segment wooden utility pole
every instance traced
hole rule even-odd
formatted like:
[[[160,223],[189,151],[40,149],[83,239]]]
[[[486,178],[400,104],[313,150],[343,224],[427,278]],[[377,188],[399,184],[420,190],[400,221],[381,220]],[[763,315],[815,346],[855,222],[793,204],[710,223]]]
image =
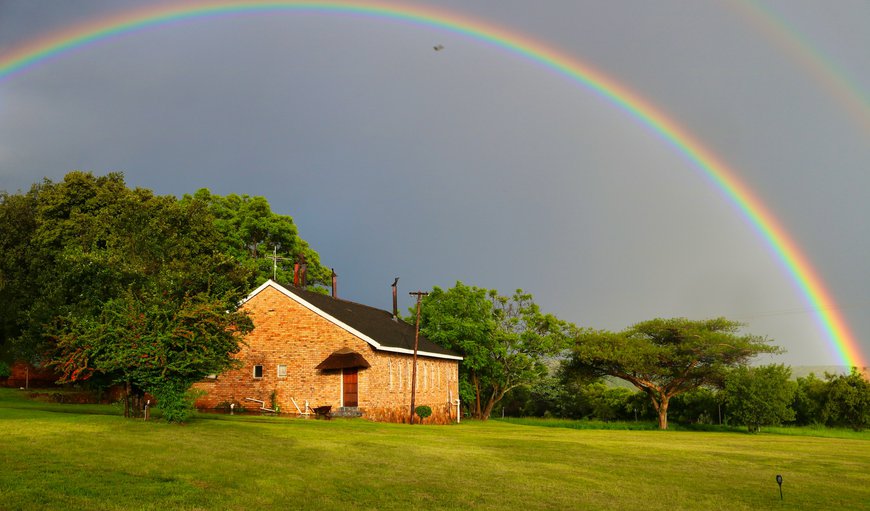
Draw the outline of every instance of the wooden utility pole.
[[[409,294],[416,297],[416,316],[415,339],[413,357],[413,363],[411,389],[411,399],[409,423],[414,425],[415,402],[417,375],[417,358],[419,338],[419,330],[422,298],[428,295],[428,292],[416,291],[418,292],[410,292]]]

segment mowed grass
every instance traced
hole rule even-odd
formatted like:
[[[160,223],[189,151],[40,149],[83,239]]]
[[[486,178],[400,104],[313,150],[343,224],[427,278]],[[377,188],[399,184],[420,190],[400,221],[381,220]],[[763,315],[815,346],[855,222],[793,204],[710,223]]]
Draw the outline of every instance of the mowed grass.
[[[75,405],[36,404],[22,399],[18,391],[0,390],[0,510],[66,509],[556,509],[705,510],[718,509],[870,509],[870,439],[864,438],[836,438],[719,432],[583,430],[522,425],[494,421],[445,426],[379,424],[360,420],[321,421],[249,416],[199,416],[182,426],[123,419],[113,407],[87,408],[88,413],[75,413]],[[784,477],[782,502],[775,480],[777,473]]]

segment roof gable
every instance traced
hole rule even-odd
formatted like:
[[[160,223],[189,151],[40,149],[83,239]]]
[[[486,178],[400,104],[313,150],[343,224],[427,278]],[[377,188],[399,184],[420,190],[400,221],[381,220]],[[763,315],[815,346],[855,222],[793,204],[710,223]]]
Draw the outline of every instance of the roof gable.
[[[271,280],[267,281],[250,293],[243,303],[247,302],[264,290],[271,287],[314,313],[366,342],[379,351],[407,354],[413,354],[415,327],[399,319],[393,319],[391,313],[368,306],[297,288],[286,288]],[[419,339],[418,356],[455,360],[462,360],[461,356],[430,341],[421,335]]]

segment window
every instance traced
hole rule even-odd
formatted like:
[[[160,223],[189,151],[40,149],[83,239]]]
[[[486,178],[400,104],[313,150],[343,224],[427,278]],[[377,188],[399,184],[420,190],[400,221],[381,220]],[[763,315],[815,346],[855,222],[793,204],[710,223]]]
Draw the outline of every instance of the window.
[[[389,390],[391,391],[395,390],[394,389],[393,375],[392,358],[388,359],[389,373]]]
[[[278,364],[280,365],[277,365],[277,375],[279,378],[283,378],[287,376],[287,366],[282,364]]]
[[[254,365],[253,376],[255,378],[262,378],[263,376],[263,366],[261,365]]]

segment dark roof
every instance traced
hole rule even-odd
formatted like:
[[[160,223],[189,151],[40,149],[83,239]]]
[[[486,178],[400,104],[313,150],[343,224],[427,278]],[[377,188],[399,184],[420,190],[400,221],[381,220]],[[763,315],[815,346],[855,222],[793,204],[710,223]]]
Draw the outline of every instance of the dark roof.
[[[326,295],[291,286],[282,286],[289,292],[295,295],[348,326],[369,337],[384,347],[410,350],[414,350],[415,326],[407,323],[400,319],[393,319],[392,313],[361,304],[331,297]],[[419,338],[418,353],[423,352],[434,354],[446,355],[450,357],[460,357],[460,355],[427,339],[421,334]]]

